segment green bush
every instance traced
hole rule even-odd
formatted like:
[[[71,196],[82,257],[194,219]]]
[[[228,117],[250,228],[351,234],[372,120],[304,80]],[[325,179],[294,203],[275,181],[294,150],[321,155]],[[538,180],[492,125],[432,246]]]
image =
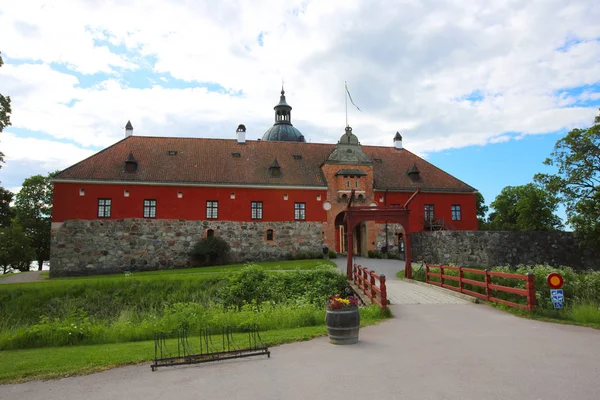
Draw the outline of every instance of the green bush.
[[[330,259],[334,259],[337,258],[337,253],[335,251],[329,250],[329,251],[328,255]]]
[[[380,251],[376,250],[370,250],[366,253],[368,254],[368,258],[373,258],[380,259],[384,258],[384,254]]]
[[[219,237],[208,237],[202,239],[196,243],[190,253],[190,257],[193,263],[197,265],[210,265],[223,264],[228,263],[230,247],[228,243],[223,239]]]

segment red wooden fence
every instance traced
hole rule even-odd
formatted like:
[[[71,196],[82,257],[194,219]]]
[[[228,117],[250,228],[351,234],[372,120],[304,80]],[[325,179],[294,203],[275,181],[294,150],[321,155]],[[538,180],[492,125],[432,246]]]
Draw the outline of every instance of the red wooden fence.
[[[486,301],[504,304],[509,306],[533,310],[535,306],[535,292],[534,275],[530,273],[525,275],[505,273],[485,270],[457,267],[445,266],[430,264],[426,264],[426,282],[428,283],[476,297]],[[491,277],[497,277],[517,279],[526,281],[526,289],[519,289],[500,285],[492,284]],[[496,291],[515,294],[525,296],[527,300],[527,305],[520,304],[494,297],[492,291]],[[467,272],[484,276],[482,281],[468,279],[464,278],[464,272]],[[481,287],[485,288],[485,294],[479,293],[465,288],[465,284]],[[458,271],[458,276],[447,275],[443,273],[446,270]],[[449,285],[444,282],[453,281],[458,282],[458,286]],[[430,272],[430,268],[439,269],[439,273]],[[440,280],[439,282],[430,280],[430,277],[436,277]]]
[[[354,263],[353,274],[353,281],[364,293],[368,297],[376,304],[377,304],[382,308],[387,308],[387,301],[386,278],[383,274],[379,275],[372,271]],[[377,286],[377,281],[380,284]]]

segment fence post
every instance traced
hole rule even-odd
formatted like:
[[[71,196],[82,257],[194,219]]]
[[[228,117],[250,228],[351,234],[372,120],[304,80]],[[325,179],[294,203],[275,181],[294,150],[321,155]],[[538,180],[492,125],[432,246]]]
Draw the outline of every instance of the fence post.
[[[429,274],[430,270],[429,268],[429,264],[426,263],[425,265],[426,271],[426,283],[429,283]]]
[[[527,278],[526,283],[526,289],[528,293],[527,297],[528,303],[528,309],[529,311],[533,311],[535,306],[536,298],[535,284],[534,275],[530,272],[526,274]]]
[[[380,284],[381,298],[381,302],[382,308],[387,308],[387,297],[386,280],[386,276],[382,274],[380,276]]]
[[[353,267],[353,275],[352,273],[353,281],[356,285],[357,283],[357,273],[358,269],[357,268],[357,264],[354,264]]]
[[[376,294],[373,288],[376,287],[375,279],[373,271],[370,271],[370,285],[371,299],[372,301],[375,297],[376,299]]]
[[[459,267],[458,272],[459,281],[459,285],[460,293],[463,293],[464,285],[463,280],[464,276],[464,272],[462,271],[462,267]]]
[[[444,277],[443,279],[444,271],[444,266],[442,265],[439,266],[440,272],[440,286],[443,287],[444,283]]]
[[[491,278],[489,274],[489,269],[485,269],[484,271],[485,273],[484,277],[485,281],[485,287],[486,297],[486,301],[488,301],[489,303],[491,295],[489,286],[491,283]]]

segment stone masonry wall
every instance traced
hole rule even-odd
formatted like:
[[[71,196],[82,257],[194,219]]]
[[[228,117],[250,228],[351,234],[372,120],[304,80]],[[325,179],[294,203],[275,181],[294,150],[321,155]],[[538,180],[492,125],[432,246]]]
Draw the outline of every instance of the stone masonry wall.
[[[315,222],[247,222],[129,219],[122,220],[68,220],[52,232],[50,271],[51,277],[115,273],[130,271],[153,270],[185,267],[190,265],[188,253],[196,242],[205,236],[208,229],[213,229],[216,236],[220,236],[230,244],[232,262],[255,261],[281,259],[290,253],[307,252],[322,252],[322,224]],[[274,241],[266,241],[266,229],[274,229]]]
[[[487,231],[439,231],[412,233],[412,261],[425,261],[429,263],[452,263],[462,266],[494,267],[499,265],[540,264],[548,264],[554,266],[567,266],[577,269],[593,269],[600,270],[600,251],[589,249],[581,249],[573,233],[569,232],[509,232]]]

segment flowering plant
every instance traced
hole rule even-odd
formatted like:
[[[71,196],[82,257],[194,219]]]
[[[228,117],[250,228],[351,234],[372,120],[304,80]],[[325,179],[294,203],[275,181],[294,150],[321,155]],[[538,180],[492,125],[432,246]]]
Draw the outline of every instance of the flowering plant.
[[[356,297],[351,296],[347,298],[342,298],[339,294],[331,295],[326,307],[330,310],[339,309],[349,309],[358,308],[359,301],[360,300]]]

